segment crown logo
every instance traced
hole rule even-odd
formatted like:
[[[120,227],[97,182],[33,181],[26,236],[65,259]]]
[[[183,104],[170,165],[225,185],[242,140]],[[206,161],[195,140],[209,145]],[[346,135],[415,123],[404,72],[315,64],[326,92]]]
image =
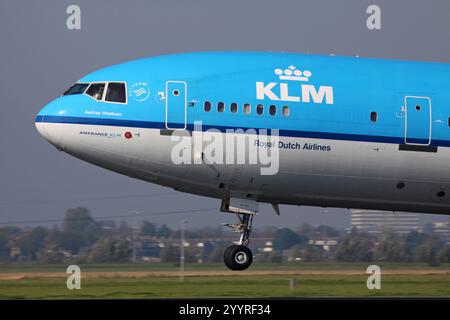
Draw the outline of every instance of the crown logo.
[[[313,76],[312,75],[311,71],[306,70],[304,71],[303,72],[292,65],[291,64],[288,68],[283,70],[279,68],[275,69],[274,72],[277,76],[278,75],[280,80],[284,80],[303,81],[309,81],[309,77]]]

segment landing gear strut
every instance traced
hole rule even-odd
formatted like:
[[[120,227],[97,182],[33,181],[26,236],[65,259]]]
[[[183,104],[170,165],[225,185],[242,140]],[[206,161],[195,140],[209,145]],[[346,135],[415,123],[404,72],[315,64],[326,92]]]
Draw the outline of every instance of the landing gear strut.
[[[238,224],[225,224],[223,225],[229,227],[235,232],[241,234],[240,239],[238,245],[232,245],[227,248],[224,252],[224,262],[227,267],[232,270],[244,270],[248,268],[251,264],[253,259],[253,255],[251,251],[247,246],[249,242],[249,238],[251,230],[254,213],[235,213],[239,219],[240,223]]]

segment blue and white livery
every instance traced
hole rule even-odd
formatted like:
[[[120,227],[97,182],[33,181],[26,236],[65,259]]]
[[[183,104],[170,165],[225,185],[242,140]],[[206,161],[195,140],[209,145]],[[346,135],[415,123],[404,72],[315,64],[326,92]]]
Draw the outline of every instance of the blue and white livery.
[[[209,52],[167,55],[123,63],[100,70],[83,77],[64,94],[43,108],[36,117],[36,127],[41,135],[59,149],[81,159],[110,170],[181,191],[222,199],[221,210],[237,213],[241,223],[229,226],[242,235],[239,244],[229,247],[224,253],[224,261],[232,270],[243,270],[251,264],[252,255],[247,246],[253,217],[261,202],[272,204],[278,214],[278,204],[307,205],[450,214],[450,64],[395,61],[347,57],[278,53]],[[199,132],[210,142],[219,136],[224,141],[238,136],[250,138],[246,143],[256,151],[245,155],[243,160],[248,160],[257,152],[264,151],[277,156],[275,170],[265,174],[261,171],[262,164],[249,162],[223,163],[209,161],[208,157],[217,156],[217,151],[208,154],[205,147],[195,147],[195,137]],[[193,161],[174,162],[174,152],[180,145],[181,140],[188,143],[175,153]]]

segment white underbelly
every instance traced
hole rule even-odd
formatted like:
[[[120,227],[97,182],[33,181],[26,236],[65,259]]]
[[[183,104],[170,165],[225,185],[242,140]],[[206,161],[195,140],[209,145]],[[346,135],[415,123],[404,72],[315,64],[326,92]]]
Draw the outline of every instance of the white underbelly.
[[[45,128],[48,134],[60,137],[61,148],[69,154],[102,167],[143,180],[175,188],[182,191],[216,197],[220,197],[230,192],[252,195],[261,201],[324,206],[372,208],[387,210],[450,213],[450,167],[446,159],[450,159],[450,148],[439,148],[437,152],[399,151],[396,144],[280,137],[278,170],[276,175],[261,175],[261,166],[242,164],[174,164],[172,160],[172,149],[179,142],[173,141],[169,135],[162,135],[160,129],[132,128],[88,125],[47,123]],[[196,150],[191,150],[191,160],[195,163],[195,157],[201,157]],[[131,138],[125,138],[126,131],[132,134]]]

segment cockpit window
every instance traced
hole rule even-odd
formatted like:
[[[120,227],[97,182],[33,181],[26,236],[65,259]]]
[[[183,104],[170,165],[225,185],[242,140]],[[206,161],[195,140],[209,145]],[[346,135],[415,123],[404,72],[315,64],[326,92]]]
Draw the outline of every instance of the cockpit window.
[[[71,87],[64,95],[71,94],[79,93],[83,93],[89,96],[98,101],[110,103],[118,103],[127,104],[127,90],[125,82],[95,82],[93,83],[78,83]]]
[[[94,83],[90,85],[86,92],[86,94],[92,97],[96,100],[102,100],[104,90],[105,86],[105,83]]]
[[[125,103],[126,103],[126,92],[125,83],[111,82],[108,85],[105,100],[110,102]]]
[[[63,96],[69,95],[80,94],[84,93],[84,92],[89,85],[90,84],[84,83],[75,83],[75,84],[71,86],[68,90],[64,92]]]

